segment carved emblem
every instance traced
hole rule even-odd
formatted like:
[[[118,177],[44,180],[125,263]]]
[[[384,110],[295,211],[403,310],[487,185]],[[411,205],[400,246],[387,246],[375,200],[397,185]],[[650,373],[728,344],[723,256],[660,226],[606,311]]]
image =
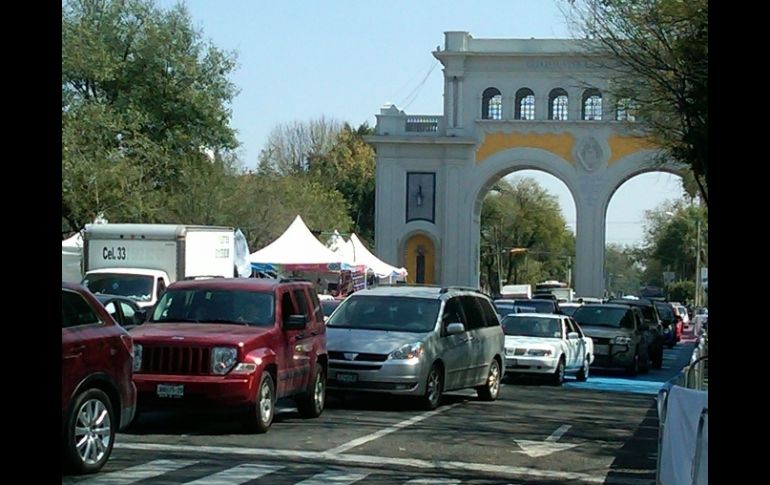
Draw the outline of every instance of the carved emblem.
[[[597,140],[593,137],[589,136],[582,139],[579,143],[576,150],[576,157],[581,167],[588,172],[592,172],[600,166],[604,158],[604,154],[601,146]]]

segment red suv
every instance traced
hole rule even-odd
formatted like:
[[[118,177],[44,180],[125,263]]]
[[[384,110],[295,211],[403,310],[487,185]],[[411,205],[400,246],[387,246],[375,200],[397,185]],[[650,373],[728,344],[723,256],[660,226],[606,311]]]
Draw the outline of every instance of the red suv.
[[[131,338],[127,332],[117,324],[91,293],[80,285],[62,282],[62,455],[64,468],[73,473],[92,473],[97,471],[108,461],[113,445],[116,431],[128,425],[134,416],[136,401],[136,388],[132,381],[133,347]]]
[[[185,407],[244,409],[247,423],[257,432],[266,432],[273,421],[276,398],[291,397],[295,399],[300,415],[309,418],[320,416],[325,404],[327,364],[326,335],[322,312],[313,284],[307,281],[268,279],[216,279],[181,281],[170,285],[155,307],[149,321],[130,331],[135,343],[137,360],[134,374],[140,409]]]

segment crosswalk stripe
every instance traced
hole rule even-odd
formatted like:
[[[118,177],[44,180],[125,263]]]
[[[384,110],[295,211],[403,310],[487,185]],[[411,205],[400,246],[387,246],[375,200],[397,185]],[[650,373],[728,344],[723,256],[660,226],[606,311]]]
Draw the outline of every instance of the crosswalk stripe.
[[[317,485],[330,484],[342,485],[351,484],[365,478],[369,474],[353,473],[342,470],[328,470],[322,473],[317,474],[305,480],[296,483],[295,485]]]
[[[172,471],[198,463],[198,461],[190,460],[155,460],[150,462],[116,471],[105,474],[86,481],[86,483],[99,485],[104,484],[115,485],[130,484],[140,480],[156,477]]]
[[[285,467],[280,466],[253,464],[242,464],[221,472],[213,474],[191,482],[187,482],[187,485],[217,485],[225,483],[236,485],[248,482],[249,481],[280,470]]]

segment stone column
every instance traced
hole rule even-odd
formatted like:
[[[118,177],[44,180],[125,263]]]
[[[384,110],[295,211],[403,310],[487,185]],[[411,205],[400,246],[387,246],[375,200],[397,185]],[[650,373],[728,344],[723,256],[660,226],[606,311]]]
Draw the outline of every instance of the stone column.
[[[577,217],[576,238],[576,256],[574,272],[575,276],[575,291],[578,296],[595,297],[604,297],[604,275],[606,211],[608,200],[601,196],[602,190],[590,180],[591,175],[585,175],[580,182],[581,189],[576,199],[576,213]]]

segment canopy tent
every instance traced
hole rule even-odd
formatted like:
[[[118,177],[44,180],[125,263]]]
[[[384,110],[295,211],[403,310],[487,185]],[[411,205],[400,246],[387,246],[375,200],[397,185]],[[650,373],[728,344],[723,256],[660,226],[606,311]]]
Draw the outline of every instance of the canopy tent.
[[[334,251],[340,254],[348,260],[352,260],[358,265],[363,265],[367,267],[368,272],[372,273],[379,278],[404,277],[408,274],[405,268],[397,268],[381,260],[371,253],[355,234],[351,235],[349,240],[345,241],[336,230],[329,243],[329,247]]]
[[[285,232],[269,245],[251,254],[250,258],[251,264],[256,263],[275,266],[285,271],[303,271],[330,272],[344,270],[358,270],[351,260],[347,260],[343,255],[333,252],[316,239],[307,227],[301,217],[298,215]]]
[[[378,278],[401,277],[405,277],[408,271],[404,268],[397,268],[381,260],[371,253],[355,234],[351,235],[349,242],[353,249],[354,261],[358,264],[365,264]]]

